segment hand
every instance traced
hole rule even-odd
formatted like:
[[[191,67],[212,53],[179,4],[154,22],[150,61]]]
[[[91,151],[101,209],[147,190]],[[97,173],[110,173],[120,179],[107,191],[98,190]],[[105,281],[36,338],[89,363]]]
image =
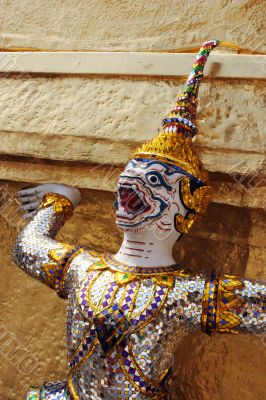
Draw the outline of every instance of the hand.
[[[62,184],[47,183],[49,184],[44,184],[36,186],[32,188],[22,190],[18,192],[18,197],[22,204],[21,208],[28,212],[24,216],[25,219],[30,218],[35,215],[44,195],[47,193],[56,193],[61,194],[68,198],[72,202],[74,209],[78,205],[81,199],[81,194],[79,190]]]

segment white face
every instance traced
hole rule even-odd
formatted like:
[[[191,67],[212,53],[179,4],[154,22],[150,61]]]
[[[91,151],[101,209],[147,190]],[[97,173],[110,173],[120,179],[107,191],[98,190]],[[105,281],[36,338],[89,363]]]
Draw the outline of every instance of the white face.
[[[185,176],[168,165],[155,160],[146,161],[133,159],[127,165],[119,178],[118,187],[118,193],[116,205],[116,222],[119,228],[126,230],[139,230],[143,227],[155,227],[163,235],[174,231],[174,218],[176,214],[186,215],[186,210],[180,199],[180,182]]]

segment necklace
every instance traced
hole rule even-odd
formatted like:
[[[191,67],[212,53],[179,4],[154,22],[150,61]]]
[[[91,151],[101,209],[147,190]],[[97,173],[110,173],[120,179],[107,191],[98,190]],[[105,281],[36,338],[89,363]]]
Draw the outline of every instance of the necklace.
[[[114,255],[109,254],[105,254],[102,259],[110,268],[120,272],[127,273],[129,273],[133,275],[141,275],[148,276],[158,274],[168,274],[168,273],[180,271],[180,269],[184,268],[184,265],[178,264],[176,264],[168,266],[154,266],[150,267],[134,266],[123,263],[115,259]]]

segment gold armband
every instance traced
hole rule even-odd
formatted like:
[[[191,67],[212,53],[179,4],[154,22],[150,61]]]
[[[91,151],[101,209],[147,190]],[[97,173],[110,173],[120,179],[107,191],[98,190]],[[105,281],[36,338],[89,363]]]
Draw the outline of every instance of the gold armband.
[[[238,334],[238,328],[242,321],[238,314],[237,310],[243,303],[243,299],[233,292],[237,289],[242,289],[245,285],[238,277],[227,275],[220,277],[214,274],[212,274],[210,278],[206,283],[203,297],[202,328],[203,332],[211,335],[217,332],[224,332]]]
[[[40,208],[46,208],[50,206],[54,206],[54,211],[56,214],[60,214],[64,215],[65,220],[69,219],[72,215],[74,210],[74,208],[70,200],[66,197],[60,194],[54,193],[46,193],[44,196],[40,205]]]

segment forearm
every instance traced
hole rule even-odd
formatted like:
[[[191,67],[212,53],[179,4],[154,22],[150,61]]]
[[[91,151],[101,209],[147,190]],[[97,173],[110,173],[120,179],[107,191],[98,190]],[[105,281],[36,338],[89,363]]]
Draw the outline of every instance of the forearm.
[[[66,197],[57,194],[47,193],[44,197],[37,214],[33,218],[25,227],[16,240],[13,252],[13,259],[19,267],[32,276],[54,288],[59,282],[62,272],[61,268],[64,257],[70,254],[76,247],[63,244],[58,242],[54,239],[57,233],[64,224],[67,218],[71,216],[73,212],[73,207],[71,203]]]

